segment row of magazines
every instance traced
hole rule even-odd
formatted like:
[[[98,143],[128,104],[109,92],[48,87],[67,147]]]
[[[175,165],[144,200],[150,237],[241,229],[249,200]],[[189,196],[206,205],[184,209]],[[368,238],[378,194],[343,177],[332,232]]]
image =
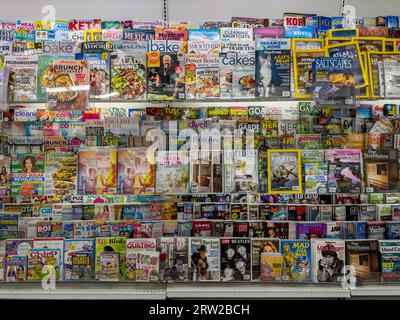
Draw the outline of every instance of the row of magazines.
[[[301,33],[273,35],[266,33],[256,36],[258,29],[226,27],[213,29],[180,29],[158,28],[154,30],[127,29],[122,31],[120,39],[106,39],[88,36],[82,41],[65,41],[45,40],[38,43],[33,40],[20,40],[18,30],[0,29],[0,64],[3,68],[0,74],[3,108],[7,108],[7,103],[20,103],[34,101],[46,102],[48,107],[60,110],[85,110],[91,101],[178,100],[288,98],[315,99],[318,105],[354,106],[357,98],[396,98],[400,95],[396,83],[400,67],[397,38],[391,38],[387,27],[371,27],[339,28],[327,30],[325,38],[319,38],[317,34],[305,35]],[[97,33],[102,30],[85,30]]]
[[[301,240],[281,240],[273,238],[183,238],[185,237],[150,239],[127,239],[119,237],[68,240],[61,238],[55,238],[24,240],[6,240],[2,247],[0,278],[9,282],[38,281],[47,281],[52,278],[58,281],[165,281],[266,281],[289,282],[340,282],[345,272],[350,271],[356,282],[394,282],[400,280],[399,267],[399,241],[373,240],[329,240],[323,239]]]

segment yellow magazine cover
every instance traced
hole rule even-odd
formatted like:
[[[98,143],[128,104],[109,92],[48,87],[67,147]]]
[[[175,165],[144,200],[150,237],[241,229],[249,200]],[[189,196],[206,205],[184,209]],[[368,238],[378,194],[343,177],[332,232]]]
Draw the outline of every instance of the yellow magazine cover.
[[[397,51],[397,39],[390,39],[384,38],[384,44],[385,44],[384,48],[384,52],[393,52]]]
[[[317,57],[325,57],[325,52],[324,48],[319,50],[294,50],[293,57],[294,82],[295,90],[295,98],[300,99],[311,99],[313,96],[312,88],[313,80],[313,68],[312,70],[313,63]]]
[[[370,87],[369,68],[367,52],[361,52],[361,54],[362,62],[364,66],[368,76],[368,84],[360,88],[356,91],[357,95],[356,97],[360,99],[366,99],[370,98]]]
[[[262,252],[260,255],[260,281],[280,281],[281,279],[283,259],[282,255],[280,253]]]
[[[385,49],[385,38],[381,37],[353,37],[352,40],[358,43],[360,50],[360,52],[383,52]]]
[[[273,194],[298,194],[302,193],[301,157],[301,150],[297,149],[267,149],[268,177],[268,193]]]
[[[84,42],[89,42],[102,41],[102,30],[85,30],[84,33]]]
[[[319,50],[324,48],[324,40],[322,39],[299,38],[298,38],[292,38],[291,43],[292,51],[307,50]]]

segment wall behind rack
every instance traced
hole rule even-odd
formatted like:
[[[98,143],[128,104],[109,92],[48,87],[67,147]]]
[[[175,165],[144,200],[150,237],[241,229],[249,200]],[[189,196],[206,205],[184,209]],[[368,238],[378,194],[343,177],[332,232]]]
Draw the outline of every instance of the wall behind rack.
[[[283,12],[291,12],[312,13],[329,16],[339,15],[342,0],[285,0],[281,1],[271,0],[167,0],[170,20],[187,20],[196,21],[217,19],[222,20],[228,20],[233,16],[243,16],[276,18],[281,17]],[[120,19],[132,19],[136,18],[151,19],[162,19],[162,6],[163,0],[70,0],[1,0],[0,21],[10,21],[19,19],[30,20],[40,20],[43,15],[41,11],[43,6],[51,4],[56,8],[56,19],[83,18]],[[400,14],[400,0],[346,0],[346,3],[355,6],[357,16],[394,15]]]

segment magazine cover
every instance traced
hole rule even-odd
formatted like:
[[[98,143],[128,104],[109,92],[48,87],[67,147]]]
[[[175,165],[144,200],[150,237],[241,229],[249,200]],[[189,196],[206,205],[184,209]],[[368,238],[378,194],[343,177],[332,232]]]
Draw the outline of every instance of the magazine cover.
[[[171,40],[154,40],[149,42],[149,51],[147,55],[148,100],[164,100],[185,99],[185,68],[182,54],[187,50],[184,47],[184,42]]]
[[[283,261],[283,257],[280,253],[262,252],[260,255],[260,279],[258,280],[265,281],[280,281],[282,272]]]
[[[154,159],[148,159],[149,155],[146,148],[136,148],[132,149],[120,149],[117,151],[118,163],[118,194],[135,194],[139,195],[144,194],[153,194],[155,189],[155,168]]]
[[[355,69],[354,60],[341,57],[334,58],[322,57],[315,58],[313,65],[313,77],[314,81],[313,86],[313,97],[317,106],[355,106],[355,99],[356,95],[355,86],[356,85],[354,77]]]
[[[11,194],[11,158],[10,156],[0,155],[0,196],[10,196]]]
[[[5,273],[6,277],[5,277],[7,282],[19,282],[26,281],[27,277],[27,256],[9,255],[6,259],[6,268]]]
[[[94,278],[95,239],[66,239],[64,243],[64,280],[90,280]]]
[[[97,195],[112,194],[116,193],[117,183],[117,154],[116,150],[108,149],[92,149],[90,150],[80,150],[78,153],[78,186],[77,190],[79,195]]]
[[[285,281],[307,281],[311,280],[311,254],[310,241],[306,240],[281,240],[280,245],[280,252],[283,257],[282,280]]]
[[[248,52],[236,52],[235,58],[233,62],[234,66],[232,74],[232,98],[250,99],[255,97],[256,91],[255,68],[255,51],[250,51]],[[222,75],[226,75],[226,73]]]
[[[299,99],[311,99],[313,95],[313,91],[312,86],[314,81],[313,72],[313,64],[316,58],[325,56],[325,50],[295,50],[293,54],[294,85],[295,87],[295,97]]]
[[[33,242],[32,240],[24,239],[7,239],[5,242],[5,255],[6,257],[10,255],[19,256],[27,256],[33,246]]]
[[[361,150],[357,149],[330,149],[325,151],[325,156],[328,163],[328,192],[339,193],[361,193],[361,177],[362,167]]]
[[[250,238],[221,238],[221,281],[249,281],[251,278],[251,245]]]
[[[274,97],[290,97],[291,67],[291,60],[290,41],[287,46],[283,45],[276,45],[285,41],[280,40],[278,41],[263,39],[257,40],[256,61],[256,97],[261,97],[265,98]]]
[[[110,58],[111,62],[111,96],[112,100],[142,100],[146,98],[147,79],[146,62],[146,51],[136,51],[138,52],[122,53],[112,53]]]
[[[378,240],[357,240],[355,241],[346,241],[346,265],[353,266],[355,270],[355,274],[358,282],[371,281],[380,281],[379,266],[379,259]]]
[[[328,170],[328,163],[305,163],[305,192],[308,194],[323,193],[327,193]]]
[[[126,280],[145,281],[155,281],[159,280],[159,254],[157,251],[157,246],[156,239],[127,239],[126,246]]]
[[[327,234],[327,224],[325,223],[321,223],[306,222],[302,223],[297,223],[297,236],[296,238],[300,240],[309,240],[315,238],[326,238]]]
[[[190,238],[189,254],[191,262],[189,272],[189,280],[194,281],[220,281],[220,238]]]
[[[311,242],[311,251],[313,255],[312,264],[313,262],[312,271],[312,278],[314,282],[336,282],[340,281],[343,274],[343,270],[345,263],[345,240],[324,240],[312,239]]]
[[[381,149],[377,150],[369,150],[363,153],[364,158],[365,178],[365,187],[367,192],[384,192],[398,190],[400,186],[398,180],[399,171],[398,164],[398,155],[397,150],[391,149]]]
[[[83,54],[83,59],[87,60],[90,72],[89,77],[90,90],[89,95],[90,99],[108,100],[110,96],[110,54],[107,50],[102,52],[88,53]]]
[[[398,249],[400,245],[400,241],[386,240],[379,241],[380,265],[380,269],[382,274],[382,278],[384,282],[399,281],[400,279],[400,253]]]
[[[190,160],[190,191],[194,193],[208,193],[212,192],[213,181],[212,174],[212,169],[211,158],[207,161],[204,159],[197,160]]]
[[[20,195],[25,196],[40,195],[44,195],[44,155],[40,153],[34,154],[27,153],[25,154],[17,154],[13,155],[11,165],[11,195]]]
[[[55,280],[57,281],[62,279],[62,254],[59,249],[52,249],[32,249],[28,254],[28,261],[27,280],[41,281],[47,276],[53,272],[51,268],[54,268],[55,276]]]
[[[258,238],[256,239],[251,239],[251,257],[252,261],[251,280],[254,281],[261,280],[265,280],[261,278],[261,253],[279,253],[279,246],[280,240],[271,238]]]
[[[185,164],[185,158],[184,158],[176,152],[172,151],[159,151],[157,154],[156,186],[156,193],[187,193],[189,189],[189,169],[187,164]]]
[[[178,238],[162,237],[159,239],[160,257],[160,280],[163,281],[173,280],[174,281],[187,281],[189,275],[188,238]]]
[[[223,156],[224,165],[223,178],[225,190],[224,191],[225,193],[236,192],[253,192],[258,190],[258,163],[257,150],[253,149],[246,149],[242,150],[225,150]]]
[[[358,44],[355,42],[346,42],[344,43],[336,44],[328,46],[326,50],[327,55],[332,58],[340,58],[345,60],[350,59],[352,60],[354,82],[356,86],[361,87],[367,84],[368,80],[366,74],[363,64],[361,62],[362,60]],[[343,70],[348,70],[347,67]]]
[[[300,150],[290,149],[275,150],[267,149],[268,177],[268,193],[275,194],[281,193],[282,194],[298,194],[302,192],[301,160]]]
[[[73,195],[76,189],[77,171],[77,165],[78,161],[75,153],[69,152],[50,152],[45,155],[45,176],[44,189],[46,195]]]
[[[84,60],[53,60],[49,70],[49,82],[46,89],[49,107],[60,110],[83,110],[87,108],[90,85],[89,87],[89,73],[88,62]]]
[[[95,249],[95,275],[96,279],[103,280],[114,280],[116,281],[121,280],[121,281],[125,280],[126,272],[126,263],[125,259],[126,247],[126,237],[104,237],[102,238],[96,238]]]
[[[400,69],[400,61],[396,59],[384,59],[383,63],[384,79],[384,97],[387,98],[396,98],[400,95],[400,91],[397,84],[397,81]]]

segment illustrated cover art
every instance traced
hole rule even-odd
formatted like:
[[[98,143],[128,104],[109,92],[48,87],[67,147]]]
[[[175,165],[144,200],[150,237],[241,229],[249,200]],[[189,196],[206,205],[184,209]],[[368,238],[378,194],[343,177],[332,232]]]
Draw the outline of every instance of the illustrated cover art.
[[[189,186],[189,169],[187,164],[185,164],[185,158],[176,152],[160,151],[157,154],[156,186],[156,193],[187,193]]]
[[[49,82],[46,88],[47,96],[49,101],[48,103],[51,108],[62,110],[83,110],[87,108],[90,88],[89,81],[89,71],[88,62],[84,60],[53,60],[49,70]]]
[[[179,281],[187,281],[189,274],[189,269],[188,244],[188,238],[182,238],[162,237],[159,239],[160,257],[160,280],[164,281],[168,280]]]
[[[62,280],[62,252],[58,249],[48,249],[32,249],[28,254],[28,266],[27,279],[30,280],[40,281],[53,272],[52,270],[54,267],[55,277],[56,280]]]
[[[280,247],[280,253],[282,254],[283,258],[282,281],[307,281],[311,279],[311,250],[310,241],[306,240],[281,240]]]
[[[95,239],[66,239],[64,243],[64,280],[90,280],[94,278]]]
[[[321,193],[327,193],[328,171],[328,163],[305,163],[305,192],[310,194]]]
[[[11,165],[11,195],[21,195],[25,196],[40,195],[44,195],[44,155],[40,153],[36,154],[31,154],[29,153],[23,154],[20,153],[13,155]]]
[[[251,245],[250,238],[221,238],[221,281],[247,281],[251,279]]]
[[[30,251],[31,250],[33,245],[33,241],[32,240],[24,239],[7,239],[5,245],[6,245],[5,250],[5,255],[6,257],[10,255],[23,256],[27,256]]]
[[[155,189],[155,168],[154,159],[149,159],[150,155],[145,148],[135,148],[131,149],[118,149],[118,193],[123,194],[135,194],[139,195],[146,194],[153,194]]]
[[[328,163],[328,192],[339,193],[361,193],[361,176],[362,168],[361,150],[357,149],[330,149],[325,151],[325,156]]]
[[[260,277],[259,277],[261,281],[280,281],[281,277],[283,262],[283,258],[280,253],[262,252],[260,255]]]
[[[5,277],[7,282],[19,282],[26,281],[27,277],[27,256],[9,255],[6,259],[6,264]]]
[[[147,79],[146,60],[146,51],[136,51],[138,52],[122,53],[112,53],[110,58],[111,64],[111,96],[112,100],[141,100],[146,98]]]
[[[255,281],[256,280],[264,280],[260,278],[262,274],[261,271],[261,253],[279,253],[279,248],[280,240],[272,238],[258,238],[256,239],[251,239],[251,249],[252,263],[251,280]]]
[[[182,54],[186,52],[186,48],[184,46],[184,42],[172,40],[153,40],[149,42],[149,51],[147,54],[147,68],[148,90],[148,100],[166,100],[185,99],[185,68]]]
[[[267,150],[268,176],[268,193],[275,194],[279,193],[284,194],[294,194],[302,192],[301,160],[300,150],[290,149],[275,150],[269,149]]]
[[[336,282],[340,281],[344,271],[345,259],[345,240],[323,240],[313,239],[311,243],[311,250],[313,254],[312,278],[314,282]]]
[[[110,149],[92,149],[88,150],[80,150],[78,153],[78,194],[83,195],[97,195],[112,194],[116,193],[117,183],[117,154],[116,150]]]
[[[356,94],[355,87],[356,83],[354,77],[355,68],[353,60],[340,57],[336,58],[319,57],[315,59],[313,66],[313,75],[314,79],[313,88],[313,95],[317,106],[355,106],[355,98]]]
[[[378,240],[355,240],[353,241],[346,241],[346,265],[353,266],[355,270],[355,274],[358,282],[369,281],[380,281],[379,266],[379,259]]]
[[[189,280],[196,281],[220,281],[220,239],[216,238],[190,238],[189,254],[190,258]]]
[[[116,281],[120,280],[123,281],[126,276],[126,262],[125,258],[126,248],[126,237],[103,237],[101,238],[96,238],[95,251],[95,275],[96,279],[103,280],[112,280]]]
[[[365,177],[365,187],[367,192],[384,192],[398,190],[400,186],[398,180],[399,173],[398,166],[398,155],[397,150],[391,149],[380,149],[378,150],[368,150],[368,152],[363,153],[364,159]]]

